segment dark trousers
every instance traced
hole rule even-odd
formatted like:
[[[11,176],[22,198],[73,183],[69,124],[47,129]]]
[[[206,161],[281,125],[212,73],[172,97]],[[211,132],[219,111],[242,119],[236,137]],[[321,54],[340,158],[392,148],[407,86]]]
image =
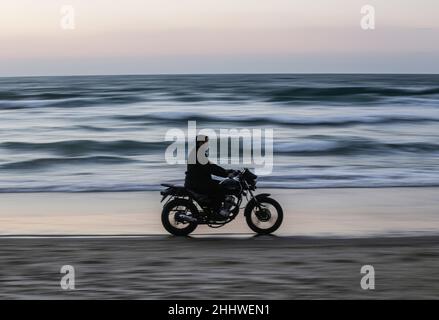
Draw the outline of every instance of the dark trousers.
[[[191,185],[188,187],[195,192],[208,196],[209,199],[211,203],[211,206],[214,211],[218,211],[221,207],[225,199],[225,194],[224,190],[217,180],[213,180],[209,182],[201,185],[199,184],[195,185],[197,186]]]
[[[217,180],[213,180],[212,183],[211,183],[207,186],[206,193],[211,200],[212,204],[212,208],[216,211],[217,211],[221,208],[222,202],[224,202],[225,198],[225,194],[224,190]]]

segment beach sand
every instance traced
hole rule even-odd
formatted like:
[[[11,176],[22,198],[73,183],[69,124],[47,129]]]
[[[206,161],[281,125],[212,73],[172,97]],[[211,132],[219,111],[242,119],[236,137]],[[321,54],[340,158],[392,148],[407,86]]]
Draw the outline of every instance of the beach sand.
[[[355,189],[258,189],[257,193],[269,192],[284,208],[284,222],[276,234],[283,236],[342,236],[346,237],[388,235],[439,234],[439,188],[359,188]],[[0,235],[162,235],[166,233],[161,224],[160,217],[162,206],[160,202],[161,197],[158,191],[145,192],[83,193],[30,193],[0,194]],[[205,226],[198,227],[194,234],[251,234],[251,230],[247,227],[244,217],[240,214],[233,222],[220,229],[212,229]]]
[[[348,239],[264,236],[240,239],[231,237],[177,238],[165,236],[134,238],[70,239],[63,238],[37,239],[0,239],[0,298],[5,299],[391,299],[439,299],[439,237],[367,238]],[[64,265],[72,265],[75,269],[76,289],[69,291],[62,290],[59,283],[62,276],[59,269]],[[360,270],[363,265],[372,265],[375,270],[375,290],[362,290],[360,284],[361,277]]]
[[[268,190],[284,206],[285,222],[274,236],[255,237],[249,230],[241,216],[226,228],[215,230],[200,227],[191,238],[177,238],[167,235],[161,226],[159,197],[158,192],[54,194],[0,194],[0,298],[17,299],[29,298],[42,299],[70,298],[197,299],[296,299],[303,298],[322,299],[380,299],[399,298],[408,299],[439,298],[439,204],[437,188],[387,188],[374,189]],[[63,265],[74,265],[76,276],[76,290],[66,292],[60,288],[60,270]],[[375,269],[375,290],[362,290],[360,285],[362,265],[372,265]]]

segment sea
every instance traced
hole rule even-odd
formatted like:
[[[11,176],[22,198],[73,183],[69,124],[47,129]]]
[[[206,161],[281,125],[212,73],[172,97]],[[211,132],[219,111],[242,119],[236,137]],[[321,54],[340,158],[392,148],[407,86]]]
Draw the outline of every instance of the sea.
[[[221,129],[269,129],[273,131],[273,171],[258,178],[258,186],[266,188],[300,189],[305,188],[439,187],[439,75],[387,74],[214,74],[210,75],[144,75],[37,77],[16,77],[0,78],[0,193],[41,192],[98,192],[159,190],[161,183],[179,183],[183,181],[186,168],[184,164],[170,164],[164,156],[172,141],[165,141],[166,134],[172,129],[187,130],[189,121],[195,121],[198,128]],[[225,165],[239,169],[242,165]]]

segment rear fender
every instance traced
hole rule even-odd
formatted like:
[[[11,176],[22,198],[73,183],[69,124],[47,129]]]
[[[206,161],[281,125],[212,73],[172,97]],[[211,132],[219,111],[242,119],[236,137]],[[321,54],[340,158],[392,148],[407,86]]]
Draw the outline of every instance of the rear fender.
[[[168,196],[177,197],[187,197],[191,198],[190,194],[187,193],[186,190],[185,190],[181,188],[170,187],[160,192],[161,196],[162,194],[162,198],[161,202],[163,202]]]
[[[170,196],[172,192],[171,193],[171,188],[167,188],[167,189],[160,192],[160,193],[162,196],[162,198],[160,202],[162,202],[169,196]]]
[[[169,194],[162,194],[162,198],[160,202],[162,203],[168,196],[169,198]]]

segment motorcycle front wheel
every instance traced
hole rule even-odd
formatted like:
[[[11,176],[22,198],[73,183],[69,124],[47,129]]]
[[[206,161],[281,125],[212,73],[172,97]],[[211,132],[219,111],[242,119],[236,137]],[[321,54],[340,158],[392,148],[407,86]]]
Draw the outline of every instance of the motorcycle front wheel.
[[[266,197],[258,200],[259,206],[253,201],[249,203],[245,210],[246,221],[249,227],[255,232],[259,234],[270,234],[274,232],[281,226],[283,219],[283,212],[282,208],[276,200]]]
[[[194,217],[198,215],[198,211],[195,205],[191,201],[184,199],[174,199],[165,205],[163,209],[161,218],[163,226],[168,232],[176,236],[186,236],[193,232],[196,228],[198,224],[194,222],[183,221],[177,217],[182,214]]]

